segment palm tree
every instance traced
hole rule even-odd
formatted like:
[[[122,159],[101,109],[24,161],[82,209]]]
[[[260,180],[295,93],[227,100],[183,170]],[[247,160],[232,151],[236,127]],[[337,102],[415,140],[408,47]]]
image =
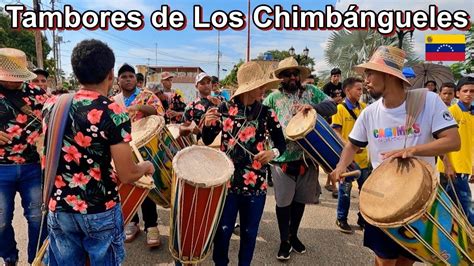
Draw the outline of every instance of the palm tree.
[[[333,67],[337,67],[341,69],[343,77],[347,77],[354,74],[352,70],[353,67],[370,59],[370,57],[377,48],[382,45],[397,46],[399,41],[396,35],[388,37],[382,35],[375,31],[371,30],[366,31],[360,30],[352,31],[342,30],[333,32],[329,38],[325,51],[325,59],[328,64]],[[407,54],[408,62],[404,65],[411,66],[419,62],[415,55],[413,43],[408,35],[405,35],[403,43],[403,49]]]

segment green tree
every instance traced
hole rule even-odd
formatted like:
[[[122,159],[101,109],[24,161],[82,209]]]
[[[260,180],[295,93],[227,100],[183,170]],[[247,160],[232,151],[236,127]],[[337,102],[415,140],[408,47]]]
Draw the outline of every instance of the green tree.
[[[467,73],[474,73],[474,24],[472,21],[471,24],[470,30],[466,32],[466,58],[464,62],[464,71]]]
[[[280,61],[288,57],[290,57],[290,55],[289,51],[283,50],[269,50],[265,53],[270,53],[275,61]],[[302,53],[301,55],[299,55],[301,59],[299,63],[300,63],[300,65],[308,67],[312,69],[313,69],[314,65],[315,65],[314,60],[315,59],[308,56],[309,57],[303,57]],[[257,57],[258,60],[263,60],[263,54]]]
[[[0,48],[6,48],[4,47],[15,48],[21,50],[27,55],[29,61],[33,62],[34,65],[37,65],[35,42],[34,32],[25,30],[17,30],[11,29],[10,17],[7,13],[0,12]],[[43,59],[44,60],[51,50],[51,48],[46,39],[44,35],[42,35]]]
[[[221,82],[222,85],[225,86],[235,86],[237,83],[237,73],[238,69],[244,62],[244,60],[240,59],[238,63],[237,63],[226,77]]]
[[[451,65],[450,64],[451,73],[452,71],[455,80],[459,80],[462,76],[463,71],[464,73],[465,68],[465,64],[461,62],[457,62],[459,63],[455,63]]]
[[[332,67],[337,67],[341,69],[343,78],[354,74],[352,69],[353,67],[370,59],[370,57],[379,46],[384,45],[398,46],[398,39],[396,35],[389,37],[383,36],[377,32],[372,30],[365,31],[361,30],[350,31],[344,30],[339,31],[334,31],[329,38],[327,46],[324,52],[326,62]],[[407,34],[404,38],[403,49],[406,53],[408,62],[405,63],[406,66],[412,66],[419,62],[419,61],[415,54],[413,44],[409,36]]]

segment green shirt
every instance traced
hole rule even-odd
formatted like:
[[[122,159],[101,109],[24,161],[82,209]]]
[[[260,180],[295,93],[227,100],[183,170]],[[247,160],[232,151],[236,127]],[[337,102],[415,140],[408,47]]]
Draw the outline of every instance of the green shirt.
[[[309,85],[305,85],[304,90],[300,97],[298,96],[299,92],[292,93],[283,92],[280,90],[273,92],[265,98],[264,105],[266,105],[273,109],[276,113],[283,130],[285,129],[291,119],[296,113],[295,104],[317,104],[330,98],[316,86],[307,84]],[[289,162],[299,160],[303,158],[303,149],[295,142],[286,139],[287,147],[285,152],[273,161],[280,162]]]

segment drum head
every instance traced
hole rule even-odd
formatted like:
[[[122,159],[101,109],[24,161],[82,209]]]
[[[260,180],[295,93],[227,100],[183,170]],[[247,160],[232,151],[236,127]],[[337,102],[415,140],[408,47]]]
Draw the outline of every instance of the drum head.
[[[167,127],[169,131],[176,140],[179,136],[179,124],[169,124],[165,126]]]
[[[164,118],[160,116],[153,115],[144,118],[132,123],[132,139],[135,144],[138,148],[142,147],[147,144],[150,140],[160,133],[165,123]]]
[[[381,227],[397,227],[401,226],[405,223],[416,219],[425,212],[426,208],[430,205],[436,196],[435,189],[437,185],[437,179],[432,171],[432,167],[420,159],[414,158],[406,159],[385,160],[369,177],[365,182],[360,193],[360,210],[364,217],[370,224]]]
[[[310,131],[314,129],[316,121],[317,114],[315,110],[311,109],[305,116],[302,112],[297,113],[289,122],[285,129],[285,134],[287,138],[294,141],[305,137]]]
[[[187,180],[185,181],[199,187],[207,187],[221,185],[229,181],[234,171],[234,166],[232,162],[225,153],[209,147],[193,145],[195,146],[188,147],[178,152],[173,159],[173,168],[177,178]]]

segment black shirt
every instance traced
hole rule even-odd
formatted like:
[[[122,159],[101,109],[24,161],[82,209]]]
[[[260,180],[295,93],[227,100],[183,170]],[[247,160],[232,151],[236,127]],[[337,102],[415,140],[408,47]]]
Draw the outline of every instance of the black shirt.
[[[332,98],[334,98],[338,96],[341,96],[343,99],[345,96],[345,94],[342,88],[342,83],[340,82],[337,84],[336,85],[331,82],[329,82],[323,86],[323,89],[324,93]]]

